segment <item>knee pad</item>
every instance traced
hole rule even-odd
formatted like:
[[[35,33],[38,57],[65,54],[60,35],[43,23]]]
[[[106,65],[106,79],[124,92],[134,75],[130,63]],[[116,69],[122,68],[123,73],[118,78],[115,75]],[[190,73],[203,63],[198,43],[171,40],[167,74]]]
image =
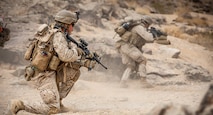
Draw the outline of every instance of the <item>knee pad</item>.
[[[49,112],[48,110],[48,115],[60,113],[58,112],[60,111],[59,108],[54,107],[50,107]]]
[[[55,93],[53,92],[55,91],[49,90],[42,90],[41,92],[40,90],[40,95],[45,104],[48,104],[55,103],[57,99],[56,97],[57,97]]]

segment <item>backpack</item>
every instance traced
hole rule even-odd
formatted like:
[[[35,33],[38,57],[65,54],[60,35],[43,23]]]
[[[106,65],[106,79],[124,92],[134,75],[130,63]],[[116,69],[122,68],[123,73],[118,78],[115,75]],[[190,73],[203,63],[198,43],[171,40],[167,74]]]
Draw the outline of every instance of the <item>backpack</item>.
[[[55,52],[53,48],[53,35],[58,31],[57,29],[53,29],[46,24],[42,24],[38,29],[35,35],[34,34],[34,39],[31,41],[29,46],[25,53],[24,58],[31,61],[31,63],[30,65],[34,68],[40,70],[38,71],[52,70],[56,70],[60,62],[59,58],[57,57]]]
[[[118,35],[122,36],[126,31],[130,31],[133,27],[141,24],[142,23],[141,19],[139,20],[131,20],[122,22],[116,29],[115,27],[115,31]]]

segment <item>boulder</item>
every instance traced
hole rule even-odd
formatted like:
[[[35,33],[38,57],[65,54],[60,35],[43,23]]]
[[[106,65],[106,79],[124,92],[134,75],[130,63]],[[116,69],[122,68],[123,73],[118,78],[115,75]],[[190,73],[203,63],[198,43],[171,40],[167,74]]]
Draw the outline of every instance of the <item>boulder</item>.
[[[159,49],[159,54],[166,56],[164,57],[174,58],[178,58],[180,53],[182,52],[178,49],[174,48],[170,48],[166,46],[160,46]]]
[[[193,111],[187,106],[178,104],[170,103],[168,104],[162,104],[158,106],[157,106],[151,110],[151,112],[147,115],[194,115]]]

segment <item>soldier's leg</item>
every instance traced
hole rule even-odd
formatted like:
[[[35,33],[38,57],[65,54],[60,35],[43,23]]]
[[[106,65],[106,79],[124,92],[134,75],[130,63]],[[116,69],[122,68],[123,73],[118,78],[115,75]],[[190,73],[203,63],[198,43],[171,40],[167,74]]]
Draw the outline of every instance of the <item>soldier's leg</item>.
[[[24,102],[25,110],[26,111],[31,113],[42,114],[55,114],[59,112],[60,108],[60,102],[58,89],[56,83],[56,76],[55,72],[50,72],[43,74],[39,74],[39,75],[32,79],[32,81],[35,81],[37,86],[40,93],[41,99],[42,97],[43,102],[38,102],[34,103],[30,102]]]
[[[143,78],[141,77],[145,78],[146,76],[146,63],[147,61],[145,57],[143,57],[143,60],[139,63],[138,64],[138,70],[137,70],[140,77]]]
[[[128,79],[131,73],[131,71],[135,70],[136,66],[136,63],[139,63],[143,61],[144,59],[143,55],[142,57],[142,52],[137,48],[135,46],[128,44],[124,44],[126,45],[122,45],[120,49],[121,55],[122,53],[121,57],[122,55],[122,60],[123,64],[127,65],[129,68],[126,69],[124,73],[122,78],[124,79],[125,77],[127,80],[127,77]],[[120,82],[122,83],[123,82],[124,85],[125,81],[124,81]]]
[[[131,71],[132,71],[130,67],[127,67],[122,76],[120,83],[120,87],[124,88],[128,87],[127,83],[126,83],[131,73]]]
[[[141,77],[142,87],[147,88],[149,88],[154,87],[146,81],[146,59],[143,55],[141,51],[135,47],[130,47],[130,51],[131,51],[129,54],[129,55],[132,59],[133,60],[138,63],[138,70],[137,70],[140,77]]]
[[[5,111],[4,115],[16,115],[20,110],[24,110],[25,108],[23,101],[19,100],[11,100],[8,104],[7,110]]]
[[[149,83],[148,83],[146,79],[147,75],[146,70],[146,61],[145,60],[143,61],[139,64],[138,71],[138,73],[141,78],[142,87],[145,88],[149,88],[154,87]]]
[[[121,53],[126,55],[132,60],[134,61],[132,62],[136,62],[139,63],[143,61],[144,59],[145,61],[145,57],[143,57],[143,55],[141,51],[142,50],[140,50],[136,47],[130,44],[124,44],[126,45],[122,45],[120,49],[120,51]]]
[[[68,95],[75,83],[78,79],[80,75],[80,70],[78,70],[71,68],[67,68],[69,72],[67,72],[67,75],[66,82],[61,82],[59,86],[60,102],[60,106],[62,111],[65,112],[63,111],[68,111],[69,109],[65,107],[62,103],[62,100]]]
[[[135,67],[135,63],[128,55],[121,53],[122,59],[122,63],[126,65],[127,65],[127,67],[124,72],[121,78],[120,85],[120,87],[125,88],[127,88],[128,87],[127,82],[128,78],[129,80],[130,75],[134,69]]]

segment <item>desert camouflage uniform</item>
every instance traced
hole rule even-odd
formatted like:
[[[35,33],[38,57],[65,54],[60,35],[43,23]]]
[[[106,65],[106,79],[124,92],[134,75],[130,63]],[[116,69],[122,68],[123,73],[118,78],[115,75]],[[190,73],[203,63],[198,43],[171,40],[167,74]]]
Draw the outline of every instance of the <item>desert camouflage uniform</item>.
[[[32,113],[38,113],[36,114],[47,113],[45,114],[57,113],[60,109],[60,99],[66,97],[66,96],[72,87],[75,82],[78,78],[80,74],[79,70],[75,72],[71,70],[70,66],[67,64],[72,65],[71,63],[75,61],[79,58],[77,51],[75,47],[69,48],[63,32],[57,32],[54,36],[53,40],[53,44],[55,52],[58,54],[59,59],[63,62],[60,66],[59,68],[64,68],[57,71],[59,72],[53,71],[47,71],[39,73],[32,78],[31,81],[33,81],[35,86],[39,90],[41,98],[42,98],[43,102],[32,103],[28,102],[24,102],[25,110]],[[74,73],[65,76],[67,76],[65,83],[64,83],[58,88],[57,78],[64,78],[61,71],[62,70],[66,68],[68,68],[68,70],[66,70]]]
[[[56,23],[54,27],[48,27],[45,24],[39,27],[37,32],[35,36],[35,40],[32,41],[31,44],[25,54],[24,58],[27,60],[31,60],[30,66],[26,67],[25,73],[26,72],[25,76],[26,80],[31,80],[32,82],[39,91],[43,102],[38,102],[34,103],[25,101],[17,100],[13,100],[8,104],[8,108],[5,114],[15,114],[21,110],[24,110],[28,112],[39,114],[54,114],[58,113],[63,106],[61,100],[67,96],[74,84],[78,79],[80,75],[80,70],[79,70],[81,66],[94,68],[95,62],[91,60],[85,58],[82,50],[78,48],[72,43],[67,41],[65,32],[71,32],[74,25],[78,19],[77,12],[76,14],[66,10],[62,10],[56,14],[55,19]],[[71,30],[66,31],[67,27]],[[56,59],[53,61],[51,60]]]
[[[146,63],[146,59],[143,55],[141,50],[143,45],[145,45],[146,42],[153,42],[154,40],[153,35],[147,31],[142,22],[140,25],[138,25],[134,26],[131,30],[125,32],[124,34],[120,35],[121,39],[120,40],[116,42],[116,47],[118,51],[121,55],[123,64],[127,65],[127,69],[125,70],[121,79],[121,83],[126,81],[129,77],[131,73],[131,72],[136,71],[139,75],[140,77],[144,79],[146,76],[146,66],[145,68]]]
[[[88,59],[87,60],[84,54],[84,51],[77,47],[72,43],[67,41],[66,35],[72,33],[74,25],[78,20],[78,13],[74,13],[67,10],[61,10],[56,14],[55,19],[56,22],[54,26],[50,27],[45,24],[41,25],[36,33],[35,37],[29,46],[24,56],[25,60],[31,60],[30,66],[27,66],[25,70],[25,77],[27,81],[31,80],[32,82],[39,91],[42,101],[43,102],[30,102],[18,100],[13,100],[8,104],[8,108],[5,114],[9,115],[13,114],[14,115],[21,110],[24,110],[31,113],[42,114],[55,114],[61,111],[61,108],[65,108],[61,102],[61,100],[67,96],[74,84],[78,79],[80,75],[80,67],[82,66],[93,69],[95,65],[95,61]],[[90,54],[89,57],[94,55]]]

